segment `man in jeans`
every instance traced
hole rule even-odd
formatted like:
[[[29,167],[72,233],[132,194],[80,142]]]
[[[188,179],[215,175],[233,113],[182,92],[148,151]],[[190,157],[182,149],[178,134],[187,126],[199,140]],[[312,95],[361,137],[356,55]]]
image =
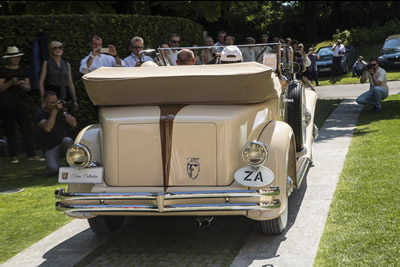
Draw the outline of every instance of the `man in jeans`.
[[[60,155],[65,155],[67,149],[73,144],[73,140],[68,135],[69,128],[76,127],[77,123],[74,117],[66,112],[61,101],[59,101],[55,92],[53,91],[46,91],[44,95],[44,107],[36,113],[37,124],[40,129],[41,144],[45,155],[47,172],[51,175],[57,174],[60,166]]]
[[[379,64],[376,58],[371,58],[362,75],[360,81],[362,83],[366,82],[367,79],[369,79],[370,85],[370,90],[362,94],[357,98],[356,102],[359,104],[369,104],[374,106],[373,110],[376,112],[380,112],[382,109],[381,101],[388,97],[388,93],[387,76],[385,70],[379,67]]]

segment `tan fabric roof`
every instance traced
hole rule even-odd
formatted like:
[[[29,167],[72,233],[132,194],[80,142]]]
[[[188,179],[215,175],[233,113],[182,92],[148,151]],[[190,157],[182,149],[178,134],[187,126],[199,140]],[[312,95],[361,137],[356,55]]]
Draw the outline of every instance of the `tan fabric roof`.
[[[269,99],[278,97],[281,89],[280,82],[271,68],[255,62],[246,63],[185,66],[136,68],[132,67],[125,67],[101,68],[82,76],[88,94],[92,102],[96,105],[150,105],[173,104],[238,104],[263,102]]]

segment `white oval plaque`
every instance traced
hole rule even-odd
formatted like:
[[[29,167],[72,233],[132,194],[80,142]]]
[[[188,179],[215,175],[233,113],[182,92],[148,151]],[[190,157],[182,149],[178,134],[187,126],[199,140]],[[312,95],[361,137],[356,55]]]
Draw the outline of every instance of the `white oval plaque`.
[[[236,171],[234,175],[235,180],[242,185],[250,187],[262,187],[267,185],[271,183],[274,179],[274,174],[271,170],[267,168],[262,166],[257,168],[254,168],[247,166]]]

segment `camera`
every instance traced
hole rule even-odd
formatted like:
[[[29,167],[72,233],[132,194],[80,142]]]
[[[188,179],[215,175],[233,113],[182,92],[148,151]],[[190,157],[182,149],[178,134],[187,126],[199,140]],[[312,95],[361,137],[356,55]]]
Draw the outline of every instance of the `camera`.
[[[64,108],[68,108],[66,109],[71,110],[73,106],[73,101],[71,101],[59,100],[58,103],[61,103],[63,107]]]
[[[109,54],[109,48],[101,48],[100,51],[100,53]]]
[[[375,64],[368,64],[366,68],[369,70],[374,68],[375,66]]]

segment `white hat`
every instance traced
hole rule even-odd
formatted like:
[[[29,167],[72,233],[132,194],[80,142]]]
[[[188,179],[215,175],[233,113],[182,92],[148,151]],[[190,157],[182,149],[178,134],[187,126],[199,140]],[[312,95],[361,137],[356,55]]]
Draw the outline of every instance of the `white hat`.
[[[8,58],[20,56],[24,55],[24,53],[20,53],[19,49],[15,46],[11,46],[13,47],[7,47],[6,54],[6,55],[1,58]]]
[[[157,67],[159,66],[155,63],[151,61],[147,61],[143,63],[142,62],[141,67]]]
[[[226,46],[221,53],[221,61],[226,62],[239,62],[237,61],[243,62],[242,54],[240,50],[237,46]]]

